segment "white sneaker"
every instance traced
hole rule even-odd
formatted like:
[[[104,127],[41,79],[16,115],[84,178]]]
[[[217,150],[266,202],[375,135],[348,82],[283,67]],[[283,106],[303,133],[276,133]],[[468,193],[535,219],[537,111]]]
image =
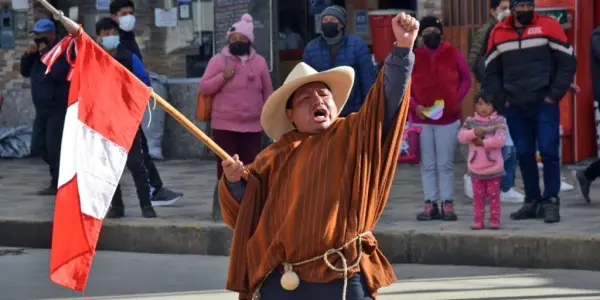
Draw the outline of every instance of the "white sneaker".
[[[524,195],[523,195],[512,188],[506,192],[501,192],[501,202],[510,203],[520,203],[524,202]]]
[[[473,199],[473,190],[471,178],[468,174],[466,174],[463,176],[464,184],[464,190],[465,196],[471,199]]]
[[[569,191],[574,190],[574,186],[564,181],[564,178],[562,178],[561,182],[560,191]]]

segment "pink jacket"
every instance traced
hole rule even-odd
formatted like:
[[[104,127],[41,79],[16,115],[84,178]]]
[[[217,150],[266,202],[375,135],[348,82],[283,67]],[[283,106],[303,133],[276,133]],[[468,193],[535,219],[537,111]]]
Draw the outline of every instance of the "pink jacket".
[[[252,49],[250,55],[243,58],[239,58],[230,54],[228,45],[220,53],[211,58],[205,71],[200,81],[200,90],[208,95],[213,95],[213,101],[211,117],[211,127],[214,129],[238,132],[263,132],[260,121],[261,112],[264,104],[273,91],[271,79],[266,60]],[[226,59],[228,65],[235,70],[234,76],[229,81],[224,79],[223,72],[226,66]]]
[[[504,118],[495,113],[487,117],[481,117],[476,112],[474,118],[467,118],[461,128],[458,134],[458,139],[461,144],[469,144],[468,169],[470,174],[475,178],[482,179],[487,179],[500,177],[504,175],[504,162],[501,150],[504,145],[505,141],[506,128]],[[483,130],[485,135],[483,138],[483,147],[477,146],[472,142],[476,139],[475,128],[479,128]]]

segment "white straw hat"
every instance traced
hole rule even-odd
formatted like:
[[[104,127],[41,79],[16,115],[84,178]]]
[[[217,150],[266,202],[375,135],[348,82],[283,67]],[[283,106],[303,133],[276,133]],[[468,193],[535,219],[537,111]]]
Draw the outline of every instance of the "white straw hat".
[[[343,66],[334,68],[323,72],[318,72],[305,63],[301,62],[292,70],[281,87],[274,91],[272,95],[267,100],[262,110],[261,121],[262,126],[268,136],[274,140],[278,140],[283,135],[295,129],[287,117],[286,112],[286,103],[292,95],[299,87],[312,82],[322,82],[328,86],[331,91],[333,100],[338,109],[338,113],[341,111],[351,93],[354,81],[355,73],[352,67]]]

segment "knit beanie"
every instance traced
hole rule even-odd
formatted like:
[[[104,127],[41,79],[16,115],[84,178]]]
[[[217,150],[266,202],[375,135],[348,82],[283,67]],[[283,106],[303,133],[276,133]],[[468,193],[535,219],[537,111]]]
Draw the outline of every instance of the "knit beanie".
[[[328,16],[332,16],[336,17],[344,26],[346,23],[346,11],[345,9],[341,7],[336,5],[332,5],[324,9],[321,14],[320,18],[323,19],[323,17]]]
[[[253,28],[254,30],[253,22],[253,18],[247,13],[246,13],[242,15],[241,20],[233,24],[232,26],[227,33],[227,35],[228,39],[230,35],[234,33],[239,33],[245,36],[252,44],[254,41],[254,35]]]
[[[535,0],[511,0],[510,5],[510,9],[511,11],[515,9],[518,5],[523,4],[528,4],[535,5]]]
[[[443,34],[443,26],[441,20],[436,17],[432,16],[424,16],[420,21],[420,33],[421,35],[422,31],[429,27],[434,27],[439,29],[441,34]]]

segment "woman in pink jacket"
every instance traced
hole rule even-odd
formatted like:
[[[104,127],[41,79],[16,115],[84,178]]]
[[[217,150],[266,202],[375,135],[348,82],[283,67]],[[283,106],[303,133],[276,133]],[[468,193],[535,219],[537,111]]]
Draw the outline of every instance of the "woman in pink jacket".
[[[214,141],[229,154],[238,154],[242,162],[246,164],[252,162],[261,150],[262,128],[260,122],[260,117],[264,103],[273,91],[269,70],[265,59],[255,51],[252,45],[254,38],[252,17],[248,14],[244,14],[239,22],[235,23],[226,34],[230,42],[222,49],[221,53],[212,57],[200,81],[200,88],[203,93],[213,96],[213,101],[211,117],[211,126]],[[221,179],[222,173],[221,159],[217,157],[217,178]]]

